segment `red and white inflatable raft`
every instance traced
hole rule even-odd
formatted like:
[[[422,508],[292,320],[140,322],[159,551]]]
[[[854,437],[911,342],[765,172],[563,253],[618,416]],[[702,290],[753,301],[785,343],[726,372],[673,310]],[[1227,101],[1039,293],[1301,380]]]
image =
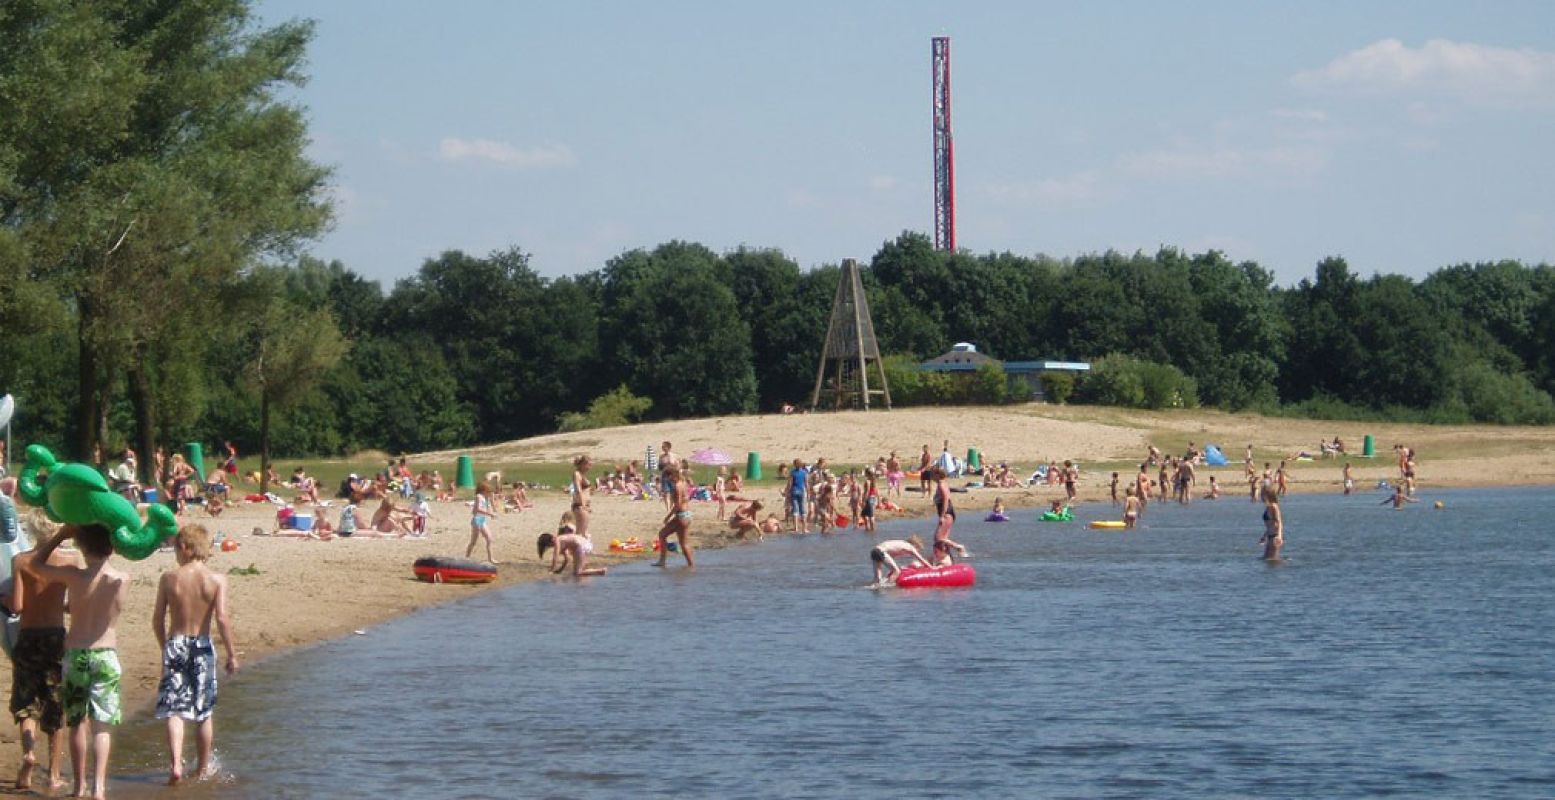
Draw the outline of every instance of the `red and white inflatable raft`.
[[[896,578],[896,585],[900,588],[933,588],[966,587],[974,585],[976,578],[975,569],[969,564],[955,564],[950,566],[936,567],[910,567],[902,569]]]
[[[445,557],[428,556],[417,559],[413,564],[413,571],[419,580],[431,583],[455,583],[464,584],[487,583],[493,581],[497,575],[496,565],[464,559]]]

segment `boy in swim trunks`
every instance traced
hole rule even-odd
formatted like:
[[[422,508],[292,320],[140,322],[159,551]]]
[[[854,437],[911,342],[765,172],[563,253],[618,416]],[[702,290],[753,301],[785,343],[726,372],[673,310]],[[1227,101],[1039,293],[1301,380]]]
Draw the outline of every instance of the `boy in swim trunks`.
[[[870,552],[875,580],[872,586],[876,588],[882,587],[900,574],[902,567],[896,562],[895,557],[909,558],[917,564],[927,567],[932,565],[921,553],[922,541],[915,535],[906,540],[887,540],[879,542]]]
[[[33,553],[29,571],[48,583],[62,584],[69,594],[71,619],[64,643],[65,651],[60,699],[66,723],[71,726],[70,749],[77,797],[105,798],[112,726],[121,723],[120,686],[121,671],[116,649],[116,626],[130,582],[128,576],[108,564],[113,552],[109,530],[100,524],[82,526],[66,525]],[[60,566],[50,563],[50,557],[65,539],[74,537],[86,566]],[[87,765],[89,727],[95,756],[95,778],[88,795]]]
[[[28,790],[37,760],[35,749],[39,729],[49,740],[50,789],[60,788],[66,738],[57,735],[64,722],[59,697],[65,635],[65,587],[56,583],[46,583],[28,571],[33,554],[26,552],[13,557],[13,580],[11,593],[5,600],[10,611],[20,615],[20,630],[13,649],[13,683],[10,707],[19,729],[23,755],[16,781],[16,789]],[[48,560],[54,566],[80,566],[76,553],[56,550]]]
[[[211,571],[206,564],[212,549],[212,535],[201,525],[186,525],[180,529],[175,541],[178,566],[161,576],[151,623],[163,655],[163,671],[159,685],[156,717],[166,719],[171,762],[168,785],[179,784],[183,775],[182,746],[185,720],[197,723],[198,776],[207,778],[213,771],[212,760],[214,729],[212,716],[217,694],[216,655],[210,636],[211,621],[214,617],[226,649],[226,669],[229,675],[240,669],[227,606],[227,578]]]

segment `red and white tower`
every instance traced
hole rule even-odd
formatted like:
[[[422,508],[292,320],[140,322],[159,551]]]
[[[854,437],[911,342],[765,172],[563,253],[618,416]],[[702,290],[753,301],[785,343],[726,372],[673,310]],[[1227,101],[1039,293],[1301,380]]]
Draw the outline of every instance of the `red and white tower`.
[[[933,37],[932,42],[934,200],[934,242],[936,249],[953,252],[956,248],[954,186],[954,154],[951,118],[950,37]]]

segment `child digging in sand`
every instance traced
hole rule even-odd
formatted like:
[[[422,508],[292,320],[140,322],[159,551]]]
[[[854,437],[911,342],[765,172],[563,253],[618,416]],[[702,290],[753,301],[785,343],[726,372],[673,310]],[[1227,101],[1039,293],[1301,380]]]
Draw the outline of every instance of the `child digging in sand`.
[[[212,535],[201,525],[186,525],[180,529],[174,544],[178,566],[160,577],[153,615],[153,628],[164,657],[155,716],[166,720],[170,757],[169,786],[179,783],[183,776],[183,740],[185,720],[197,723],[197,776],[204,779],[215,772],[212,760],[214,731],[213,712],[217,694],[216,653],[209,634],[214,617],[226,651],[226,670],[229,675],[240,669],[228,612],[226,578],[211,571],[206,564],[212,549]]]
[[[593,551],[591,540],[577,528],[575,517],[571,510],[562,514],[557,532],[553,535],[548,533],[541,534],[537,541],[538,555],[542,560],[549,549],[552,553],[550,568],[552,573],[559,574],[564,571],[569,561],[572,563],[574,577],[605,575],[607,571],[604,567],[589,568],[585,566],[588,556]]]
[[[113,553],[110,534],[103,525],[65,526],[33,553],[29,571],[49,583],[63,584],[70,598],[70,624],[66,635],[60,698],[66,723],[71,726],[70,750],[77,797],[105,798],[108,763],[111,747],[111,727],[121,723],[120,680],[122,674],[116,650],[116,626],[130,582],[128,576],[108,564]],[[84,567],[51,564],[50,557],[65,539],[73,537],[86,562]],[[87,784],[88,729],[96,756],[94,781]]]

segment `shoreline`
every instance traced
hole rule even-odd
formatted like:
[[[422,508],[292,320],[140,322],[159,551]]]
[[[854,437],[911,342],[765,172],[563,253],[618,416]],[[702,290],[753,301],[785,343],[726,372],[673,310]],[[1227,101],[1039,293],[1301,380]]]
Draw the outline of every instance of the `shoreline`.
[[[258,574],[229,576],[234,624],[243,664],[253,664],[344,637],[420,610],[473,596],[477,592],[549,578],[534,552],[535,535],[552,529],[570,502],[565,491],[532,491],[533,508],[499,515],[493,524],[494,555],[504,563],[495,582],[475,587],[425,584],[412,577],[410,562],[423,555],[460,555],[469,538],[468,507],[462,502],[436,503],[426,539],[336,539],[330,542],[253,535],[253,529],[271,530],[276,507],[268,504],[237,504],[216,520],[195,508],[180,518],[180,524],[199,523],[240,543],[238,551],[213,553],[211,568],[225,574],[232,568],[256,567]],[[143,721],[152,711],[161,666],[149,619],[158,575],[173,565],[172,553],[160,552],[141,562],[115,562],[131,576],[131,588],[119,626],[126,721]],[[1539,432],[1515,452],[1442,455],[1422,461],[1421,494],[1444,488],[1484,488],[1555,484],[1555,431]],[[607,566],[654,557],[652,552],[613,555],[607,551],[610,540],[635,536],[650,543],[664,514],[662,502],[596,494],[590,533],[597,549],[592,560]],[[1123,454],[1107,446],[1088,448],[1081,443],[1086,430],[1075,431],[1075,441],[1053,441],[1050,429],[1042,429],[1042,449],[1093,455],[1079,485],[1079,504],[1109,503],[1108,482],[1113,468],[1130,477]],[[1061,485],[1009,489],[973,489],[955,496],[958,508],[968,512],[985,512],[999,496],[1012,508],[1042,508],[1063,494]],[[871,462],[879,448],[874,440],[862,445],[816,439],[783,444],[772,439],[749,444],[775,454],[827,455],[836,464]],[[1294,464],[1289,491],[1295,494],[1339,492],[1341,458]],[[714,517],[715,504],[698,501],[692,535],[696,549],[717,549],[746,544]],[[1386,455],[1371,459],[1352,458],[1358,493],[1376,492],[1376,481],[1396,476],[1396,464]],[[1195,502],[1203,496],[1209,475],[1224,476],[1223,499],[1241,501],[1247,488],[1239,461],[1225,467],[1200,470]],[[917,492],[903,492],[901,512],[880,512],[879,522],[924,518],[929,510],[928,500]],[[805,417],[815,436],[844,438],[851,423],[846,415]],[[763,514],[781,511],[781,485],[767,480],[748,488],[744,496],[764,502]],[[556,447],[599,453],[605,463],[614,450],[602,442],[569,441]],[[0,743],[9,748],[9,764],[19,765],[16,726],[0,725]],[[1166,434],[1129,431],[1138,441],[1155,440],[1169,451],[1179,449]],[[697,435],[676,431],[674,441],[697,442]],[[707,420],[681,424],[713,429],[721,421]],[[911,442],[923,436],[899,431],[892,438]],[[1012,454],[1034,449],[1000,441]],[[1287,448],[1281,443],[1265,447],[1259,455]],[[1039,459],[1009,457],[1025,466]],[[1095,423],[1069,423],[1083,429]]]

